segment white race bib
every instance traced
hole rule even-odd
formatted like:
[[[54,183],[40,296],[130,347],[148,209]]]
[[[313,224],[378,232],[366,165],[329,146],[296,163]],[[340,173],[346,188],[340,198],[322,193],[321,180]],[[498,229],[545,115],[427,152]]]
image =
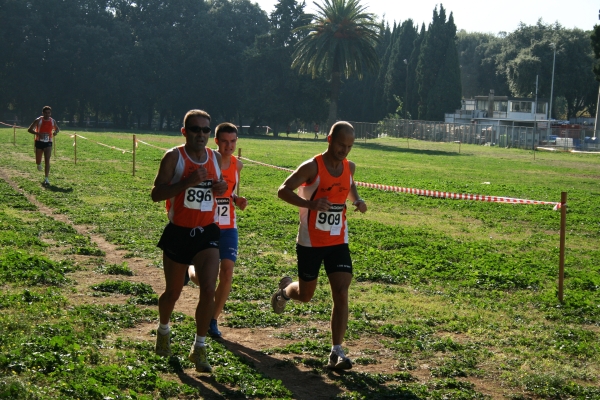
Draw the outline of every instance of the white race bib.
[[[213,203],[214,199],[212,191],[212,180],[207,181],[203,181],[198,185],[191,187],[186,190],[184,202],[184,206],[187,208],[203,211],[204,212],[213,210]]]
[[[317,215],[316,223],[315,227],[319,230],[324,231],[329,231],[331,236],[336,236],[341,234],[342,224],[342,213],[344,209],[344,204],[333,204],[328,211],[319,211]]]
[[[229,225],[230,221],[231,211],[231,205],[230,198],[216,198],[217,202],[218,224],[221,225]]]
[[[49,142],[50,138],[50,134],[45,133],[41,133],[40,135],[39,133],[39,138],[41,142]]]

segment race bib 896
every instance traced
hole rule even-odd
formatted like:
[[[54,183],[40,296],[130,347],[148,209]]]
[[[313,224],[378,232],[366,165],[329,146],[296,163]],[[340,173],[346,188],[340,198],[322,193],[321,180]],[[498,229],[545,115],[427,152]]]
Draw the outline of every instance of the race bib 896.
[[[214,199],[212,191],[212,180],[204,181],[197,185],[187,189],[185,194],[184,205],[187,208],[203,211],[211,211],[213,208],[213,203]]]

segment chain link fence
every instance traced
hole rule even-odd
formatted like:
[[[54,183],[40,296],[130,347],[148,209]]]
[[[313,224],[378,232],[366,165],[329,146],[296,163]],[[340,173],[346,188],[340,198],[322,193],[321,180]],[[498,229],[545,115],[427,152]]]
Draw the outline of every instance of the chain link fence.
[[[511,148],[529,149],[540,147],[545,147],[556,150],[563,150],[600,151],[600,131],[594,132],[593,128],[571,129],[563,129],[559,127],[543,128],[478,124],[463,124],[399,119],[395,120],[388,119],[377,123],[351,122],[355,129],[356,140],[364,140],[387,137],[405,138],[419,140],[437,142],[455,142]]]

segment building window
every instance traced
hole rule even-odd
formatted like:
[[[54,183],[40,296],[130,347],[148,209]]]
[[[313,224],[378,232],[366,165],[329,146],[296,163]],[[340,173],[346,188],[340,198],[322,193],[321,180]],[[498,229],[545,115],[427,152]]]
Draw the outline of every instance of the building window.
[[[496,101],[498,102],[494,102],[494,111],[505,112],[507,111],[507,102],[505,101]]]
[[[532,102],[524,101],[515,101],[511,102],[511,112],[526,112],[531,113],[532,106]]]
[[[541,114],[546,114],[546,109],[547,103],[543,102],[543,103],[538,102],[536,109],[536,113]]]

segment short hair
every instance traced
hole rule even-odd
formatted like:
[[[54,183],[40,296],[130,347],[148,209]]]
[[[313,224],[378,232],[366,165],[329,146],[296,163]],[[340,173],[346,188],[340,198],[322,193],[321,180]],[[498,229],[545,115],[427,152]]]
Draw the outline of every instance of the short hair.
[[[348,130],[353,134],[354,134],[354,129],[352,125],[348,122],[346,121],[338,121],[331,127],[328,137],[329,135],[331,137],[331,141],[335,141],[341,132]]]
[[[53,111],[52,110],[50,106],[44,106],[42,110],[42,112],[46,111],[47,110]]]
[[[187,126],[187,122],[189,118],[198,116],[201,117],[208,119],[210,122],[211,118],[210,116],[206,111],[198,109],[194,109],[189,111],[185,114],[183,122],[183,126],[185,127]]]
[[[219,134],[222,133],[236,133],[237,136],[238,131],[237,126],[233,124],[228,122],[225,122],[220,124],[216,127],[215,134],[216,139],[219,139]]]

